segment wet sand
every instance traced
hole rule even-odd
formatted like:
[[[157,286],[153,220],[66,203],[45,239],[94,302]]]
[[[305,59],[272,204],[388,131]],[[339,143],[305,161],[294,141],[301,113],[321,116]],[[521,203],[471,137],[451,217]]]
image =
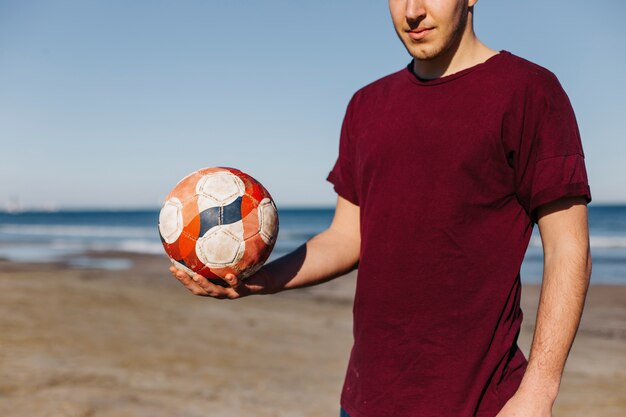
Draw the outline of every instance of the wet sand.
[[[134,267],[124,271],[73,269],[53,264],[17,264],[0,260],[0,416],[13,417],[101,417],[292,416],[338,416],[339,395],[351,344],[351,316],[354,273],[321,286],[269,296],[252,297],[236,301],[212,300],[193,296],[167,273],[168,261],[162,257],[132,256]],[[591,286],[585,314],[564,375],[561,391],[554,416],[626,416],[626,286]],[[520,343],[527,354],[530,343],[539,287],[528,285],[523,290],[524,325]]]

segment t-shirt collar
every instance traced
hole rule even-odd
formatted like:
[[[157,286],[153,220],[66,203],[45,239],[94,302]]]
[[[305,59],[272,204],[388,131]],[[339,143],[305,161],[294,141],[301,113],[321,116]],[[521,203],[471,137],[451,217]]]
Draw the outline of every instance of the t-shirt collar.
[[[426,86],[438,85],[452,81],[462,77],[475,71],[492,65],[511,53],[505,50],[501,50],[499,53],[494,55],[483,62],[446,76],[433,79],[423,79],[417,76],[413,71],[414,58],[406,67],[405,72],[411,81],[417,85]]]

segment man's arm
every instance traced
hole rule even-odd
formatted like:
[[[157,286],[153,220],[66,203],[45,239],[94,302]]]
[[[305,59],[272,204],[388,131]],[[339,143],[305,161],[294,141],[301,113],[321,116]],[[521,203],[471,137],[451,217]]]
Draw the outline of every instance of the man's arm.
[[[548,417],[552,415],[552,406],[557,396],[564,367],[580,321],[591,273],[591,259],[588,234],[587,209],[584,198],[564,198],[538,208],[538,223],[543,246],[544,258],[543,280],[534,334],[527,369],[517,392],[496,417]]]
[[[360,249],[360,215],[358,207],[342,197],[338,197],[334,218],[329,228],[312,238],[294,251],[266,265],[254,275],[241,282],[231,273],[224,278],[231,286],[226,288],[213,284],[200,275],[190,276],[172,266],[170,270],[179,281],[194,294],[208,297],[233,299],[252,294],[270,294],[289,289],[315,285],[340,276],[355,268],[358,262]]]

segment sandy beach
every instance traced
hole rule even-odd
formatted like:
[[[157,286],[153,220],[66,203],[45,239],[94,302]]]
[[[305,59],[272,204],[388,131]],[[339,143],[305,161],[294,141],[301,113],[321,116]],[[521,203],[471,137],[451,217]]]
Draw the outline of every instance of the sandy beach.
[[[205,299],[191,295],[167,273],[168,261],[163,257],[109,254],[105,255],[131,257],[135,266],[128,270],[114,271],[68,268],[59,264],[18,264],[0,260],[0,415],[6,417],[170,417],[243,416],[308,417],[337,416],[340,391],[351,344],[351,316],[354,273],[318,287],[234,301]],[[582,325],[569,358],[554,416],[626,417],[626,286],[591,285]],[[528,353],[539,291],[538,287],[527,285],[523,292],[524,322],[520,345]]]

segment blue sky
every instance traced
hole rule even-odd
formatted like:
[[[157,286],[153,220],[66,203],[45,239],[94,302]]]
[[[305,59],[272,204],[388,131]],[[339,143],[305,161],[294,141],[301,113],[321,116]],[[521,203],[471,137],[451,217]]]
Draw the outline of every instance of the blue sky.
[[[411,60],[393,32],[386,1],[330,0],[307,2],[269,0],[227,1],[12,1],[0,1],[0,208],[18,200],[23,207],[156,207],[181,176],[205,166],[233,166],[246,171],[264,183],[280,206],[334,204],[335,196],[325,178],[336,157],[340,124],[349,98],[359,87],[405,66]],[[505,49],[552,69],[566,89],[578,116],[594,202],[626,202],[626,34],[626,3],[620,0],[606,0],[597,4],[575,0],[509,2],[480,0],[476,8],[475,26],[478,36],[493,49]]]

